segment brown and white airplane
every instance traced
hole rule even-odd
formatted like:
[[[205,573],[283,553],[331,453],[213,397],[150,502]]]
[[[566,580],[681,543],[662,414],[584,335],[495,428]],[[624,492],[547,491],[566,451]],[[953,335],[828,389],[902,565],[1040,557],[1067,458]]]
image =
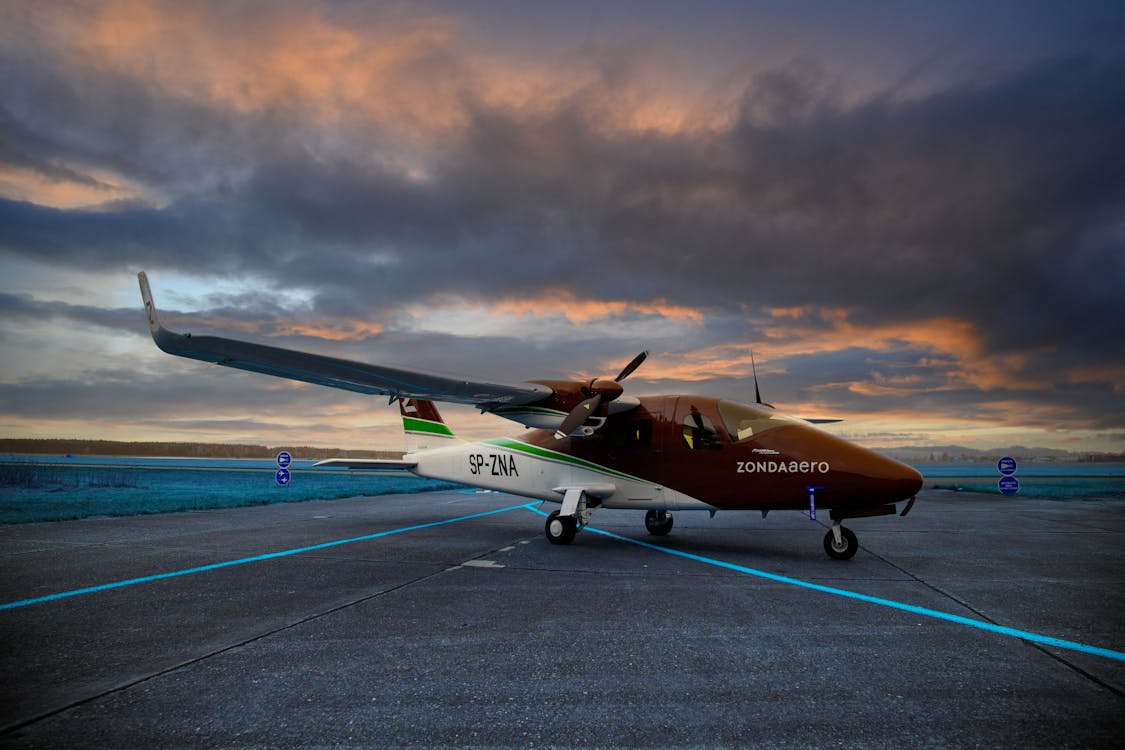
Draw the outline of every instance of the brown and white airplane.
[[[151,334],[158,347],[168,353],[226,366],[398,400],[408,448],[401,461],[330,459],[317,464],[374,470],[396,470],[561,504],[546,520],[545,535],[552,544],[568,544],[589,521],[591,513],[600,508],[646,510],[645,525],[650,534],[667,535],[673,526],[672,510],[755,510],[764,514],[772,510],[828,511],[833,522],[823,541],[828,556],[849,560],[859,548],[855,534],[841,524],[845,519],[895,514],[897,503],[907,502],[900,515],[907,515],[923,482],[915,469],[818,429],[807,421],[784,415],[759,399],[754,405],[694,395],[625,396],[621,383],[646,359],[647,353],[638,354],[613,380],[597,378],[586,381],[544,380],[520,384],[489,383],[363,363],[214,336],[173,333],[160,324],[144,272],[138,276]],[[441,418],[434,401],[468,404],[531,428],[518,436],[471,442],[458,439]]]

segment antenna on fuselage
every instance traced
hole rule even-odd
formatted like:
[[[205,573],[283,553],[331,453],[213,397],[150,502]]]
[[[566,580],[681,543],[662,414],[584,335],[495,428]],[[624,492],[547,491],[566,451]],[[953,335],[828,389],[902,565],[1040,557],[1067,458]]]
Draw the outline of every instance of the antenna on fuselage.
[[[750,351],[752,363],[752,370],[755,388],[755,395],[756,403],[770,408],[774,408],[773,405],[765,402],[761,399],[756,370],[756,364],[752,348]]]
[[[752,369],[755,388],[755,398],[757,404],[763,404],[760,394],[756,370],[756,364],[752,348],[750,351],[752,363]]]

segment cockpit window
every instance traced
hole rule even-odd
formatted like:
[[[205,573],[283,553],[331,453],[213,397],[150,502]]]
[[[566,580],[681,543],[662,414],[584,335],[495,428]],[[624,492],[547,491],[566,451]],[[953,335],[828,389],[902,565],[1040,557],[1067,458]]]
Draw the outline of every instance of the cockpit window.
[[[714,450],[722,448],[722,443],[711,419],[693,407],[692,412],[684,418],[682,432],[684,444],[692,450]]]
[[[742,441],[768,430],[786,424],[798,423],[801,421],[794,418],[778,414],[767,407],[742,404],[724,400],[718,402],[718,409],[725,428],[730,437],[732,442]]]

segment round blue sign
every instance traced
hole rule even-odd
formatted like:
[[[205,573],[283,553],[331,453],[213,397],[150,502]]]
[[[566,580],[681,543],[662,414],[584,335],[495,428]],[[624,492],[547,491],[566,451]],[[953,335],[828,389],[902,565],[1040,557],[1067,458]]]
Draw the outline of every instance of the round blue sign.
[[[1019,490],[1019,481],[1013,476],[1008,475],[1001,478],[998,483],[998,488],[1001,494],[1008,495],[1017,493]]]
[[[288,452],[282,451],[277,456],[277,464],[280,468],[285,469],[291,464],[292,460],[291,456]]]
[[[279,468],[275,474],[275,478],[278,485],[283,486],[287,486],[291,479],[291,475],[288,469],[284,468]]]
[[[1015,473],[1017,469],[1017,463],[1012,457],[1003,457],[998,461],[997,466],[1000,473],[1006,476],[1009,476]]]

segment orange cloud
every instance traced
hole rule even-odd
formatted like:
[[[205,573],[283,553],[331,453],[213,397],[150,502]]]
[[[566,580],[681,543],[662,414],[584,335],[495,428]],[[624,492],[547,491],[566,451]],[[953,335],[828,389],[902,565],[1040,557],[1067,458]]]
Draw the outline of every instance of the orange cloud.
[[[929,319],[875,325],[852,322],[852,311],[845,308],[820,308],[810,306],[767,311],[781,323],[764,329],[770,343],[763,347],[772,356],[789,356],[859,347],[884,352],[910,348],[928,350],[949,359],[944,368],[948,381],[946,389],[969,387],[987,391],[1002,388],[1025,390],[1043,388],[1051,382],[1044,376],[1034,376],[1027,371],[1033,352],[998,354],[986,353],[981,334],[971,322],[947,316]],[[888,380],[865,385],[872,392],[895,386]],[[816,325],[801,322],[787,323],[791,320],[820,320]],[[898,382],[896,392],[903,393],[909,384]],[[928,360],[934,367],[942,368],[940,361]]]
[[[617,300],[600,300],[580,299],[573,292],[557,289],[544,292],[541,298],[509,298],[488,302],[488,308],[491,314],[547,317],[561,314],[573,323],[582,324],[631,312],[659,316],[670,319],[700,323],[703,319],[703,313],[698,309],[676,304],[660,299],[644,302]]]
[[[626,75],[607,81],[604,70],[585,55],[562,59],[513,59],[472,39],[454,18],[403,7],[368,8],[361,21],[344,14],[334,15],[310,4],[277,3],[257,8],[177,2],[170,0],[110,0],[72,8],[35,8],[37,44],[72,65],[105,70],[187,100],[200,101],[239,112],[299,112],[302,118],[318,123],[367,125],[375,123],[407,140],[445,138],[469,122],[477,102],[528,118],[549,116],[561,108],[583,112],[590,126],[602,132],[653,132],[668,134],[729,126],[731,108],[701,101],[698,82],[688,81],[684,66],[658,59],[640,47],[633,50]]]
[[[918,361],[945,375],[946,383],[936,388],[914,376],[903,376],[874,372],[869,381],[841,384],[825,384],[822,388],[846,387],[854,392],[868,395],[903,394],[926,391],[972,388],[984,391],[999,389],[1031,390],[1044,387],[1050,383],[1044,375],[1032,375],[1027,372],[1032,353],[987,354],[980,334],[971,322],[950,317],[941,317],[897,323],[867,324],[855,322],[850,309],[808,306],[766,309],[768,319],[761,328],[767,339],[763,342],[742,342],[714,345],[685,352],[678,362],[663,362],[646,369],[646,375],[651,378],[696,382],[721,377],[744,378],[752,375],[751,349],[762,372],[779,372],[769,363],[793,357],[858,348],[879,352],[918,350],[932,352],[934,356]]]
[[[144,189],[119,176],[103,171],[86,172],[87,181],[79,179],[77,173],[73,178],[50,177],[30,169],[0,164],[0,196],[13,200],[29,202],[61,209],[69,209],[90,207],[112,201],[138,198],[144,195]]]
[[[1110,384],[1114,393],[1125,393],[1125,366],[1112,365],[1092,366],[1078,368],[1065,374],[1068,382],[1078,384]]]
[[[257,7],[176,2],[165,0],[112,0],[75,7],[35,9],[39,42],[71,65],[103,70],[129,78],[173,96],[243,112],[299,111],[302,117],[317,122],[367,121],[372,119],[401,125],[403,135],[413,128],[437,129],[459,124],[465,117],[450,70],[443,70],[443,56],[451,45],[453,23],[438,17],[409,17],[395,10],[383,10],[381,22],[352,27],[312,5],[276,3]]]
[[[725,345],[707,347],[686,352],[675,360],[669,355],[651,359],[645,365],[643,377],[650,380],[667,380],[685,382],[700,382],[720,378],[740,378],[749,377],[752,372],[748,345],[739,344]]]
[[[285,336],[295,335],[337,341],[361,341],[381,333],[385,329],[382,325],[357,321],[345,323],[323,323],[319,324],[294,322],[277,324],[276,329],[277,334]]]
[[[696,308],[675,304],[663,299],[644,301],[582,299],[569,290],[551,289],[534,298],[509,297],[482,301],[470,300],[454,295],[443,295],[430,299],[425,306],[411,306],[407,311],[421,320],[434,311],[464,310],[502,320],[518,317],[548,319],[562,318],[575,325],[584,325],[630,313],[657,316],[681,323],[702,324],[705,312]]]
[[[342,322],[334,321],[282,320],[243,320],[217,316],[187,316],[171,315],[174,326],[195,327],[202,329],[222,329],[239,332],[254,336],[300,336],[335,341],[361,341],[381,333],[385,327],[379,324],[356,321]]]
[[[971,322],[949,317],[876,325],[854,323],[851,318],[854,311],[847,308],[832,308],[813,306],[774,308],[766,311],[777,324],[764,326],[762,330],[770,342],[767,347],[773,352],[780,350],[787,356],[827,351],[837,351],[857,345],[880,351],[887,351],[899,348],[906,344],[969,357],[978,356],[982,349],[981,339]]]

